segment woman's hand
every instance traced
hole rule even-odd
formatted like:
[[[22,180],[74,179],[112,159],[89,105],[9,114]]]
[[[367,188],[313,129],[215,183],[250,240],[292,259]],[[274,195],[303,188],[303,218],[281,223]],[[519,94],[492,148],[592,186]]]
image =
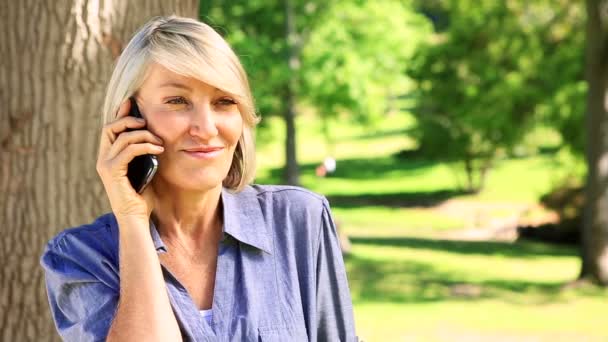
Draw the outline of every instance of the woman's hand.
[[[126,100],[119,108],[116,120],[104,126],[101,136],[99,152],[96,168],[108,196],[113,212],[117,218],[137,218],[147,221],[152,210],[155,196],[153,189],[150,185],[144,190],[143,195],[138,194],[131,185],[127,176],[128,164],[138,155],[153,154],[157,155],[163,152],[162,140],[147,130],[142,129],[145,125],[145,120],[136,118],[128,115],[130,107],[130,101]],[[126,132],[127,128],[137,130]]]

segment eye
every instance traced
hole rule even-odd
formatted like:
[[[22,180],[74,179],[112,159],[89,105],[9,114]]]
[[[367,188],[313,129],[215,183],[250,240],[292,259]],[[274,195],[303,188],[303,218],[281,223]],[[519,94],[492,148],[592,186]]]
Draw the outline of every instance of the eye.
[[[178,105],[183,104],[187,104],[187,102],[185,98],[181,97],[177,97],[175,98],[169,99],[169,100],[165,102],[168,104]]]
[[[219,105],[224,106],[229,106],[236,105],[237,103],[236,101],[231,98],[227,97],[222,97],[224,98],[220,98],[216,103]]]

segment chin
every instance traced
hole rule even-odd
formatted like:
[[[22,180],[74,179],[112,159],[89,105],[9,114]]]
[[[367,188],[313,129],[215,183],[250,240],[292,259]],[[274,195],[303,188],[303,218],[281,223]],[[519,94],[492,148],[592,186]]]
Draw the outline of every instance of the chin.
[[[195,173],[180,172],[179,174],[170,176],[161,176],[162,182],[166,184],[171,188],[178,189],[184,191],[193,191],[204,192],[215,188],[222,185],[225,175],[220,174],[220,172],[213,172],[214,170],[209,170],[204,172],[199,171]]]

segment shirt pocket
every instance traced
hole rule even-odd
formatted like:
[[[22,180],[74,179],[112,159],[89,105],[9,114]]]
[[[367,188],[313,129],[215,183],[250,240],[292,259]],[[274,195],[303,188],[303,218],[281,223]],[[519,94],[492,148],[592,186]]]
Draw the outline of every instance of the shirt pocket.
[[[289,341],[300,342],[300,341],[304,342],[308,341],[308,337],[305,330],[293,327],[287,326],[270,326],[258,329],[259,335],[258,342],[280,342]]]

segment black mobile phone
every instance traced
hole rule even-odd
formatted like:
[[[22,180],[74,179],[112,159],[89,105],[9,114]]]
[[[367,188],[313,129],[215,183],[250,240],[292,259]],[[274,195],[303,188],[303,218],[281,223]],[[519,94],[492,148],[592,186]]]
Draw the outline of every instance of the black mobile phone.
[[[158,168],[158,161],[155,155],[147,154],[135,157],[128,165],[128,169],[127,176],[132,186],[136,192],[141,194],[145,188],[150,182],[154,176]],[[140,112],[134,97],[130,97],[130,110],[129,115],[139,118],[143,118]],[[132,131],[135,129],[127,129],[127,131]]]

